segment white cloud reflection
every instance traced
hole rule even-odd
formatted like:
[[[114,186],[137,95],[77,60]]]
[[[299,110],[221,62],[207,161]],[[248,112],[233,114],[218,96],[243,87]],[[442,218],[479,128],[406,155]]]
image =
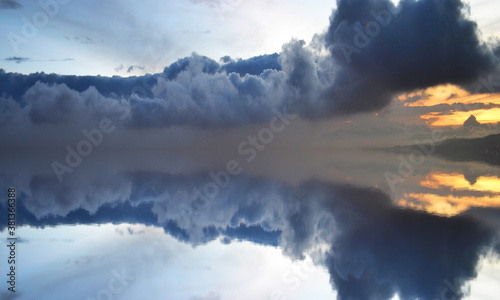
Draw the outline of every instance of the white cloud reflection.
[[[294,262],[289,258],[283,256],[278,248],[260,245],[249,242],[234,242],[226,245],[219,240],[215,240],[205,245],[194,248],[175,239],[164,232],[162,228],[133,224],[104,224],[97,226],[60,226],[52,228],[38,229],[27,227],[18,228],[18,234],[26,241],[18,246],[22,256],[19,260],[18,288],[20,292],[20,299],[91,299],[96,298],[100,290],[106,289],[110,280],[113,276],[113,270],[120,272],[123,268],[127,275],[134,278],[115,299],[200,299],[208,295],[219,295],[221,299],[272,299],[271,295],[277,290],[282,291],[284,296],[278,299],[303,299],[313,296],[317,299],[330,299],[336,297],[330,286],[328,272],[324,268],[314,265],[310,259]]]

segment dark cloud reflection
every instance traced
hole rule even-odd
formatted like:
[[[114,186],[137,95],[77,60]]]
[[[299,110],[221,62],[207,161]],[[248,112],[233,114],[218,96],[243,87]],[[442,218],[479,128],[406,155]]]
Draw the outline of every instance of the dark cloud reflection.
[[[201,191],[214,180],[205,174],[185,176],[156,173],[130,172],[119,174],[94,176],[90,178],[76,178],[60,183],[54,178],[43,176],[33,176],[24,180],[27,187],[19,196],[18,224],[42,227],[64,224],[139,223],[163,227],[165,232],[186,243],[200,245],[220,237],[228,244],[233,240],[245,240],[260,244],[280,247],[284,254],[296,259],[311,255],[317,263],[325,265],[329,272],[333,289],[338,290],[338,299],[390,299],[397,293],[401,299],[440,299],[444,296],[462,298],[461,288],[470,280],[477,277],[478,260],[492,250],[498,252],[498,212],[472,210],[461,215],[448,218],[396,207],[388,196],[378,190],[308,180],[297,186],[291,186],[279,181],[242,175],[233,177],[229,185],[218,192],[206,196]],[[2,176],[4,184],[9,181]]]

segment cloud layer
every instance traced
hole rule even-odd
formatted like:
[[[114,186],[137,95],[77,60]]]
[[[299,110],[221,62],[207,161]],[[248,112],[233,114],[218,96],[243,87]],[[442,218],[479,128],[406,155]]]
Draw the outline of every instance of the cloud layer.
[[[31,122],[56,119],[48,109],[43,117],[35,111],[34,102],[24,101],[44,86],[45,95],[36,100],[37,107],[52,105],[55,98],[69,88],[81,94],[95,87],[95,100],[76,103],[61,97],[69,105],[84,107],[87,114],[100,116],[109,113],[102,107],[108,107],[119,101],[130,113],[130,117],[124,120],[125,126],[141,128],[191,125],[209,127],[236,126],[267,121],[271,116],[272,109],[287,108],[289,112],[311,119],[378,110],[386,106],[397,93],[448,83],[468,85],[480,75],[495,72],[498,65],[498,44],[487,45],[479,39],[476,24],[467,17],[463,2],[456,0],[402,0],[396,8],[389,0],[372,1],[359,0],[355,1],[339,1],[332,14],[329,28],[324,35],[318,35],[310,45],[294,40],[284,45],[281,53],[255,57],[245,60],[235,60],[225,56],[218,62],[197,54],[181,59],[169,66],[160,74],[126,78],[114,77],[110,78],[86,76],[81,77],[38,74],[24,75],[0,72],[2,103],[12,99],[19,103],[19,111],[31,116]],[[96,107],[90,105],[98,100],[109,103]]]

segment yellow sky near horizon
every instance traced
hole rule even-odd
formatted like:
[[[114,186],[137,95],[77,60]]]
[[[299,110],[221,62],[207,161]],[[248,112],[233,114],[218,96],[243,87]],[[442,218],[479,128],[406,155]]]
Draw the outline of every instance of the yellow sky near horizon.
[[[430,107],[442,104],[448,104],[453,106],[451,112],[431,112],[420,116],[421,119],[425,120],[429,125],[434,127],[449,126],[461,126],[471,115],[475,116],[477,121],[482,124],[494,124],[500,122],[500,107],[494,107],[489,109],[479,108],[479,104],[491,104],[500,106],[500,93],[482,94],[476,94],[472,95],[468,92],[458,86],[450,84],[445,84],[424,89],[401,95],[397,99],[400,101],[405,102],[404,106],[411,107]],[[414,98],[419,98],[413,102],[408,101]]]
[[[435,190],[450,189],[450,193],[446,195],[429,192],[420,192],[406,193],[397,202],[399,206],[425,211],[429,213],[447,216],[452,216],[457,215],[473,207],[500,207],[500,178],[495,176],[479,176],[473,184],[466,180],[463,174],[455,173],[450,174],[435,172],[426,176],[426,178],[420,182],[420,186]],[[485,193],[481,196],[465,195],[460,195],[456,192],[464,192],[462,191],[480,192]]]
[[[494,124],[500,122],[500,108],[492,108],[490,109],[481,109],[469,111],[455,111],[450,114],[446,115],[438,115],[428,114],[420,116],[421,119],[430,120],[430,126],[438,127],[445,126],[461,126],[472,114],[480,124]]]
[[[500,207],[500,196],[494,196],[478,197],[468,196],[462,197],[450,195],[442,196],[429,193],[411,193],[409,194],[405,194],[403,198],[398,201],[399,206],[420,210],[433,214],[450,217],[457,215],[473,207]]]

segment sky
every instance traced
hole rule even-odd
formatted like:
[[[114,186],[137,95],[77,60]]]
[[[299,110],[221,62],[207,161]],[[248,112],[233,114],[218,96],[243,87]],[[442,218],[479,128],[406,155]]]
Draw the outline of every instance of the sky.
[[[243,241],[235,243],[234,247],[228,248],[218,239],[195,249],[165,234],[161,228],[136,224],[124,224],[119,225],[107,224],[96,226],[64,226],[43,230],[27,227],[19,228],[26,245],[25,259],[18,267],[31,272],[24,272],[18,281],[32,284],[30,289],[23,288],[22,298],[29,299],[47,295],[47,286],[65,282],[49,292],[52,299],[62,299],[71,293],[80,296],[76,299],[98,299],[100,290],[108,288],[108,282],[115,278],[115,274],[123,274],[127,281],[113,297],[119,299],[137,299],[145,296],[145,290],[152,299],[159,299],[158,295],[167,294],[169,299],[213,299],[246,297],[264,299],[273,297],[273,293],[281,293],[290,299],[304,299],[306,295],[333,298],[335,294],[330,287],[326,270],[314,265],[310,259],[295,262],[283,256],[277,248]],[[55,275],[44,280],[39,277],[40,270]],[[137,257],[149,257],[148,264],[141,263]],[[95,254],[89,253],[88,245],[95,245]],[[61,274],[56,271],[62,267],[67,271]],[[59,259],[54,259],[55,250]],[[75,240],[75,235],[83,237]],[[151,247],[142,247],[146,243]],[[229,259],[233,264],[226,264]]]
[[[497,1],[475,1],[465,4],[459,1],[337,1],[252,1],[225,0],[172,2],[151,0],[100,3],[98,10],[93,2],[69,1],[10,1],[3,1],[0,10],[2,20],[0,52],[1,106],[4,111],[0,123],[12,128],[1,133],[14,135],[20,130],[43,131],[45,137],[64,144],[83,127],[92,128],[105,116],[116,118],[117,132],[125,131],[131,136],[136,129],[186,137],[186,132],[202,128],[226,129],[221,138],[240,134],[241,127],[262,126],[275,116],[274,110],[298,116],[293,135],[295,139],[309,141],[313,135],[317,144],[363,146],[368,143],[375,147],[410,143],[440,126],[449,136],[474,137],[497,133],[500,119],[500,73],[498,69],[500,22],[495,13],[500,5]],[[35,136],[17,143],[22,146],[36,140]],[[67,98],[68,107],[56,101],[57,97]],[[471,115],[475,117],[467,128],[462,126]],[[185,144],[184,139],[176,139],[175,143]],[[151,147],[159,145],[150,139]]]
[[[282,1],[200,0],[194,0],[178,2],[153,0],[137,1],[131,0],[102,3],[97,7],[93,1],[17,1],[11,0],[4,3],[16,3],[20,5],[2,5],[2,26],[0,33],[2,40],[0,48],[1,65],[6,71],[25,73],[40,72],[77,75],[127,76],[161,72],[163,68],[180,58],[189,56],[193,51],[217,60],[226,55],[236,58],[249,58],[257,55],[279,53],[282,46],[293,38],[311,41],[314,35],[326,30],[335,1],[322,0],[312,1]],[[500,7],[496,1],[473,0],[469,2],[472,19],[476,21],[484,39],[500,34],[500,25],[496,12]],[[23,36],[23,26],[28,22],[34,24],[38,12],[45,12],[42,7],[49,7],[50,14],[46,21],[40,16],[42,26],[36,28],[36,33],[18,46],[10,41],[8,34],[12,33]],[[24,62],[3,60],[12,57],[26,58]],[[130,67],[135,67],[128,73]]]
[[[19,189],[20,228],[28,248],[51,258],[49,249],[57,243],[65,260],[54,259],[54,265],[27,258],[30,265],[22,280],[38,281],[33,290],[19,297],[26,299],[58,279],[65,279],[67,289],[58,291],[63,299],[74,288],[92,298],[113,269],[124,263],[149,285],[151,294],[162,289],[165,281],[177,294],[173,299],[233,299],[238,283],[250,281],[262,289],[247,289],[252,299],[266,297],[276,283],[236,271],[258,266],[262,274],[286,274],[297,262],[315,270],[312,280],[303,282],[292,297],[309,298],[313,290],[319,298],[362,299],[433,299],[442,293],[446,280],[451,280],[463,290],[476,286],[471,295],[454,290],[459,299],[478,299],[483,291],[495,292],[499,250],[500,173],[497,166],[471,161],[448,161],[427,153],[444,139],[482,137],[500,132],[500,2],[495,0],[393,0],[284,1],[200,0],[180,1],[141,0],[107,1],[43,0],[0,0],[0,167],[0,187],[15,186]],[[169,267],[170,273],[156,268],[156,278],[149,277],[144,257],[155,257],[151,265]],[[203,268],[195,274],[204,282],[196,292],[188,279],[192,269]],[[413,145],[432,147],[417,162]],[[126,295],[135,300],[142,282],[135,282]],[[77,248],[86,243],[91,246],[103,242],[102,253],[91,255],[92,247]],[[255,265],[241,259],[242,252],[256,260]],[[41,269],[58,276],[43,279]],[[205,257],[216,257],[215,262],[204,263]],[[53,234],[62,240],[52,241]]]
[[[48,73],[110,76],[114,75],[127,76],[161,72],[163,68],[180,58],[189,56],[193,51],[217,60],[226,55],[236,58],[248,58],[259,55],[280,52],[281,46],[292,38],[311,40],[314,34],[319,33],[326,28],[332,8],[332,1],[317,1],[313,3],[306,1],[254,1],[228,0],[202,1],[194,0],[177,2],[171,1],[150,0],[144,1],[128,0],[119,2],[113,1],[99,4],[97,9],[95,2],[69,1],[61,1],[57,11],[29,42],[13,48],[7,36],[11,32],[22,35],[23,17],[31,21],[41,8],[38,2],[20,0],[21,8],[2,11],[2,27],[0,35],[4,41],[0,49],[2,59],[13,57],[23,57],[31,59],[23,63],[2,61],[2,67],[8,71],[26,73],[41,71]]]

